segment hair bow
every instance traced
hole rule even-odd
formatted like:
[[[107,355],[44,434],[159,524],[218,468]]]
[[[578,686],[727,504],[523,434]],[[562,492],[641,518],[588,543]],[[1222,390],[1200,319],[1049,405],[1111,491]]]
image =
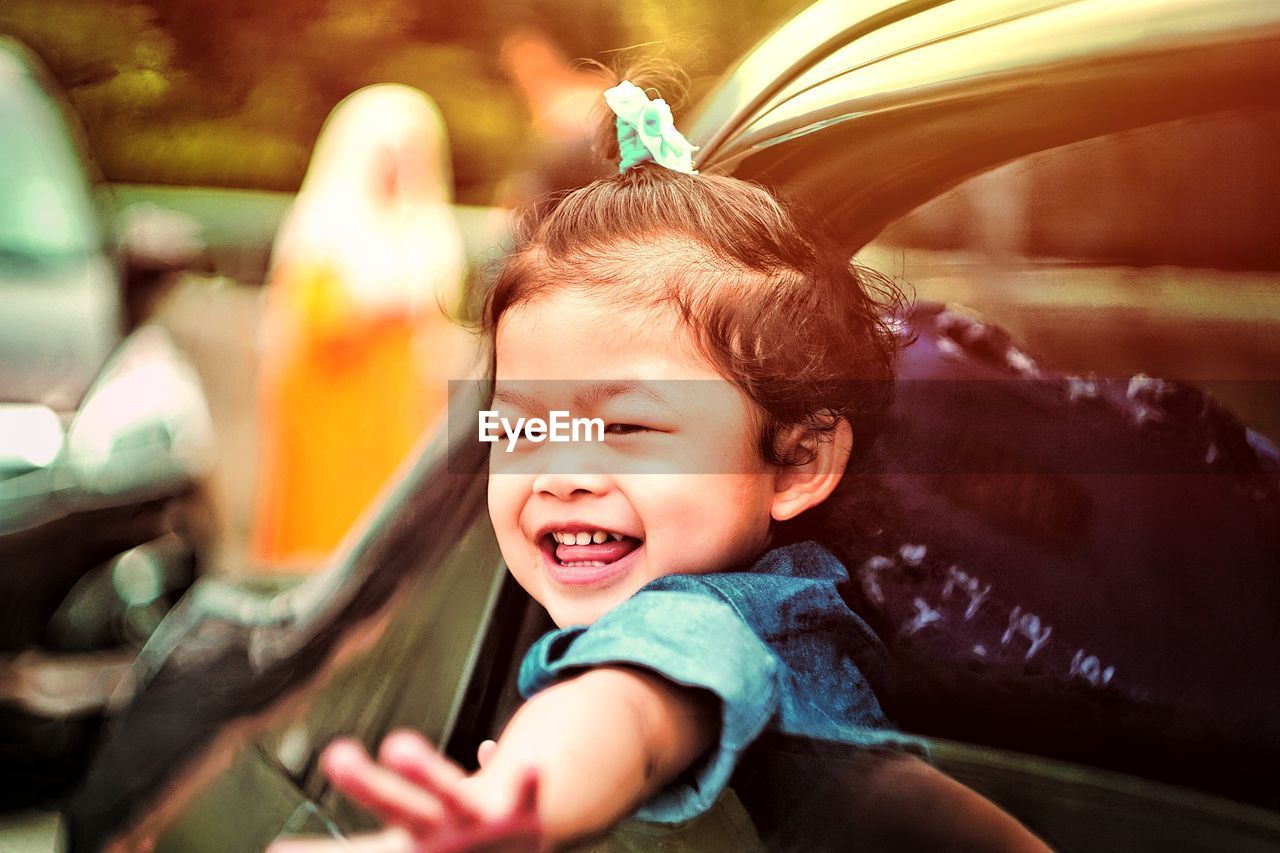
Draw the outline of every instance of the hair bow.
[[[652,161],[671,170],[691,174],[697,174],[692,165],[692,154],[695,149],[675,127],[669,105],[662,98],[650,100],[644,91],[630,81],[625,81],[604,92],[606,103],[617,116],[616,126],[620,156],[619,173],[643,162]]]

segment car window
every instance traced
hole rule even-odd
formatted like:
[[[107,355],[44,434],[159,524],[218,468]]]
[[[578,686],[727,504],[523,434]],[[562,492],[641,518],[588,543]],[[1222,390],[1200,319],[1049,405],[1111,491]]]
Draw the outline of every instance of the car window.
[[[1272,237],[1280,209],[1280,111],[1270,104],[1162,122],[1030,154],[959,181],[893,223],[857,255],[859,260],[898,279],[926,303],[913,317],[918,342],[903,357],[903,376],[950,383],[900,388],[893,431],[881,440],[880,451],[899,461],[919,447],[935,446],[973,468],[913,469],[885,480],[908,519],[897,550],[879,550],[860,568],[863,607],[900,662],[898,721],[912,731],[1102,767],[1275,808],[1274,790],[1245,769],[1279,742],[1269,709],[1274,708],[1276,564],[1274,448],[1191,388],[1202,388],[1264,436],[1280,436],[1280,404],[1273,372],[1280,354],[1280,248]],[[1143,390],[1153,383],[1179,389],[1188,404],[1153,415]],[[1229,432],[1240,450],[1237,480],[1213,468]],[[992,657],[1016,647],[1010,678],[993,675]],[[1062,689],[1019,693],[1045,674],[1061,678]],[[1069,792],[1040,799],[1048,811],[1067,807]],[[996,800],[1013,811],[1015,781]],[[1092,395],[1094,387],[1116,389],[1112,404]],[[1143,818],[1155,834],[1162,805]],[[1093,383],[1071,376],[1091,373],[1117,382]],[[1104,456],[1121,461],[1117,469],[1095,464]],[[1155,383],[1149,376],[1193,383]]]
[[[1280,416],[1257,380],[1268,379],[1280,356],[1280,245],[1273,236],[1280,217],[1280,109],[1268,106],[1179,120],[1100,137],[1023,157],[968,179],[902,217],[859,253],[859,259],[914,286],[919,298],[967,305],[1004,328],[1046,367],[1069,372],[1125,377],[1137,372],[1204,383],[1254,427],[1272,438],[1280,433]]]
[[[87,181],[55,105],[28,77],[8,72],[0,77],[0,192],[0,254],[19,260],[42,261],[87,254],[96,250],[98,242]]]

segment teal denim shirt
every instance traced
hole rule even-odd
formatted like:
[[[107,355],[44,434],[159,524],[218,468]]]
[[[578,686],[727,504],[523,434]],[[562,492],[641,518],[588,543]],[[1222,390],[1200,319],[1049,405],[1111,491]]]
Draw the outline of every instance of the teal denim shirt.
[[[591,625],[569,627],[550,632],[533,645],[520,666],[519,689],[525,698],[587,667],[616,664],[644,667],[678,684],[705,689],[721,699],[720,742],[710,753],[643,805],[634,818],[667,823],[689,820],[710,808],[728,783],[741,753],[766,729],[786,734],[871,746],[891,746],[909,739],[891,730],[870,682],[885,678],[886,654],[880,641],[839,595],[839,585],[849,582],[847,570],[834,555],[816,543],[806,542],[769,551],[747,570],[699,575],[671,575],[654,580]]]

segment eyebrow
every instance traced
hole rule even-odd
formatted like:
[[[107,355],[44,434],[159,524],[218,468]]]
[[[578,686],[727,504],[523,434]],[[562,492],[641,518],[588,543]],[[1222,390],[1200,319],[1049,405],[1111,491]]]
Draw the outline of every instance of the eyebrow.
[[[668,405],[668,401],[660,394],[638,379],[624,381],[602,382],[593,383],[575,393],[571,404],[574,409],[590,409],[606,401],[629,394],[636,394],[661,405]],[[543,407],[535,396],[508,388],[495,391],[492,400],[536,412]]]

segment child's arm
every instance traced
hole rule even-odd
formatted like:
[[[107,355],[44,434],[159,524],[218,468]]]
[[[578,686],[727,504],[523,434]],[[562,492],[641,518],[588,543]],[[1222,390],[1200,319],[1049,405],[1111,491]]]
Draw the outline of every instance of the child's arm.
[[[539,772],[541,802],[539,811],[546,836],[553,844],[603,831],[665,785],[711,747],[719,728],[716,701],[710,694],[681,687],[643,670],[601,666],[548,688],[524,704],[512,718],[482,770],[459,784],[471,794],[498,807],[509,806],[525,770],[533,767]]]
[[[402,826],[422,841],[442,842],[451,849],[463,836],[479,847],[506,832],[512,839],[527,831],[529,820],[521,821],[521,797],[529,797],[528,771],[536,769],[538,793],[537,817],[544,842],[551,846],[602,832],[648,798],[710,748],[718,732],[717,701],[707,693],[681,687],[644,671],[617,667],[599,667],[547,688],[522,705],[486,757],[481,770],[469,777],[430,748],[418,735],[392,734],[384,744],[379,766],[348,744],[329,749],[324,764],[336,786],[389,823]]]

